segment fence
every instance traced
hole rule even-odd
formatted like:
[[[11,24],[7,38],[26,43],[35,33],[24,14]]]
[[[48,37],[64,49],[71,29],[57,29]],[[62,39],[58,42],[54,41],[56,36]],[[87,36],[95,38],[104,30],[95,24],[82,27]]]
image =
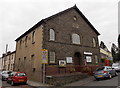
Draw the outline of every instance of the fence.
[[[68,66],[64,67],[52,66],[46,66],[46,75],[63,75],[73,73],[79,72],[86,73],[90,75],[93,75],[93,72],[96,71],[94,70],[100,66],[97,65],[92,66],[94,65],[91,66],[87,66],[83,65],[84,66],[77,65],[75,66]]]

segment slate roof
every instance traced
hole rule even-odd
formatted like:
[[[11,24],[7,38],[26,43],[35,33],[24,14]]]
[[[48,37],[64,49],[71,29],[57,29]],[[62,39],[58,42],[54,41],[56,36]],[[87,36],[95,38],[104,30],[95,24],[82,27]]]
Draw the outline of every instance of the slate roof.
[[[18,41],[29,33],[34,30],[46,21],[50,20],[60,15],[65,13],[66,12],[71,11],[69,10],[75,9],[86,22],[95,32],[97,35],[101,35],[100,34],[88,20],[77,7],[75,4],[74,6],[63,11],[51,16],[47,18],[43,19],[40,21],[27,31],[15,40],[16,41]]]

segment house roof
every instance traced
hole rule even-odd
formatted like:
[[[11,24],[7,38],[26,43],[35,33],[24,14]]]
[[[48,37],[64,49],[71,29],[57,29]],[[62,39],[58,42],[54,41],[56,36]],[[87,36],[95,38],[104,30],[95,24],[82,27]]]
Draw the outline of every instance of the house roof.
[[[77,7],[75,4],[74,6],[63,11],[51,16],[47,18],[43,19],[40,21],[27,31],[15,40],[16,41],[20,40],[22,38],[29,33],[34,30],[46,21],[47,21],[56,17],[60,15],[73,9],[75,9],[86,22],[95,32],[97,35],[101,35],[100,34],[88,20]]]

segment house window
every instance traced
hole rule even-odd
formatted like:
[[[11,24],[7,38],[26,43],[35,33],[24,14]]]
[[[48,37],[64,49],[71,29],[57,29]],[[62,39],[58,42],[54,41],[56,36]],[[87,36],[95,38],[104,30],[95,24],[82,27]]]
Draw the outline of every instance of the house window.
[[[72,43],[76,44],[80,44],[80,36],[77,34],[72,34]]]
[[[49,62],[51,63],[55,63],[55,52],[49,52]]]
[[[73,18],[75,22],[77,19],[77,17],[75,16]]]
[[[52,29],[50,29],[50,40],[53,41],[55,40],[55,31]]]
[[[98,58],[96,54],[95,57],[95,63],[98,63]]]
[[[32,34],[32,43],[35,43],[35,30]]]
[[[26,65],[25,67],[26,63],[26,57],[24,57],[23,62],[23,66],[24,68],[23,69],[25,70]]]
[[[28,36],[26,36],[25,41],[25,45],[27,48]]]
[[[35,58],[34,54],[32,55],[31,56],[31,64],[32,70],[34,73],[35,69]]]
[[[22,41],[22,40],[20,40],[20,47],[21,49]]]
[[[96,47],[96,42],[94,37],[93,40],[93,47]]]

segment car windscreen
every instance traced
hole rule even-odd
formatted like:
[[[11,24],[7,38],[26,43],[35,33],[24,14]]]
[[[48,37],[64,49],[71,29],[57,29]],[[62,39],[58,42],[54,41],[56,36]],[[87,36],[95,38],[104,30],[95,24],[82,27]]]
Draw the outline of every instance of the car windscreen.
[[[118,67],[119,65],[118,64],[114,64],[114,65],[111,66],[113,67]]]
[[[26,76],[26,74],[24,73],[17,73],[16,77],[17,76]]]
[[[2,72],[2,74],[8,74],[8,72]]]
[[[104,70],[105,67],[99,67],[101,68],[97,68],[96,71]]]

